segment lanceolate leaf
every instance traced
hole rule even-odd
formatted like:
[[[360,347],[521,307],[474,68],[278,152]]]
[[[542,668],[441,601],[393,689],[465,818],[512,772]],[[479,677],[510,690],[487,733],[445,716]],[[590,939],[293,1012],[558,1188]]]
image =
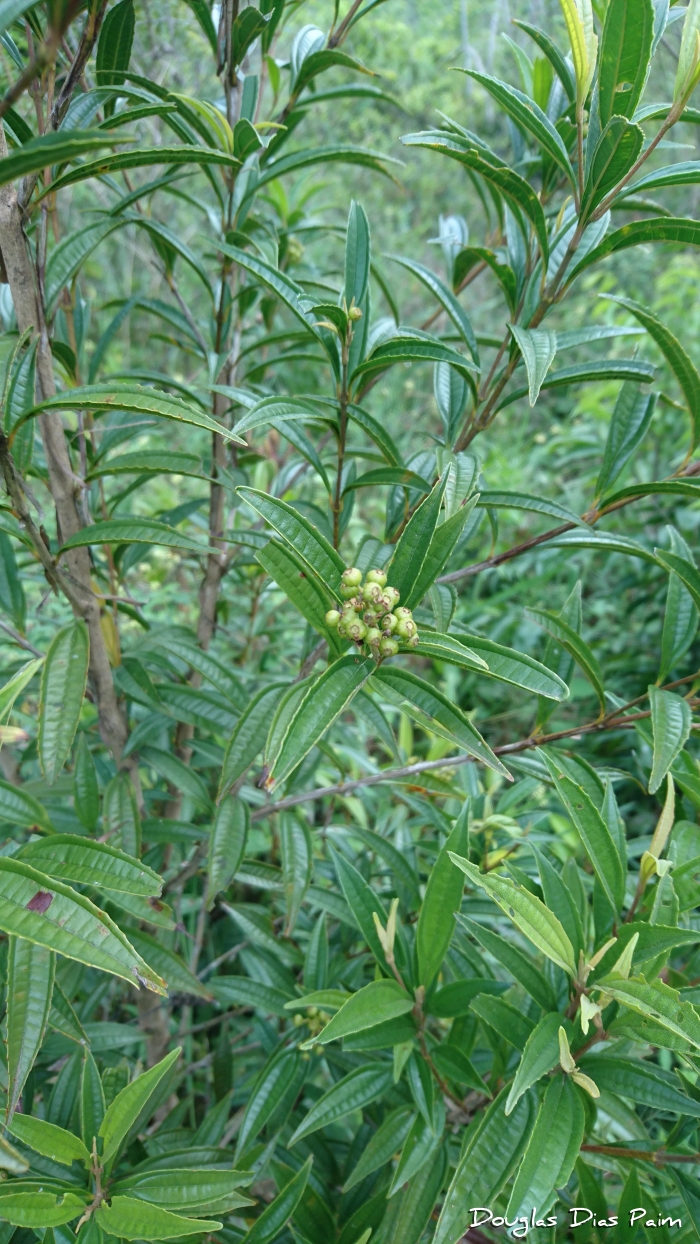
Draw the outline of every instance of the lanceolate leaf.
[[[209,909],[213,907],[216,895],[226,889],[235,876],[244,854],[249,826],[249,813],[247,805],[234,797],[228,796],[223,799],[218,808],[215,821],[210,834],[207,885],[207,902]]]
[[[633,382],[625,382],[620,391],[612,415],[602,464],[596,485],[596,495],[601,496],[615,481],[648,430],[655,404],[655,395],[644,392]]]
[[[368,1105],[384,1094],[393,1082],[392,1068],[384,1064],[370,1064],[351,1072],[329,1089],[315,1104],[307,1114],[288,1142],[290,1148],[304,1137]]]
[[[164,984],[135,951],[126,937],[106,914],[77,892],[20,861],[0,858],[0,929],[9,934],[13,934],[83,963],[107,971],[128,981],[136,986],[141,985],[158,993],[165,993]]]
[[[510,1114],[524,1093],[558,1063],[560,1054],[559,1043],[559,1029],[562,1024],[562,1016],[557,1010],[544,1016],[527,1039],[507,1100],[505,1110],[506,1114]]]
[[[463,858],[455,855],[454,861],[471,883],[483,889],[538,949],[570,975],[575,975],[576,969],[573,947],[559,920],[538,898],[527,890],[500,876],[493,874],[483,874],[473,865]]]
[[[8,1081],[6,1119],[10,1121],[19,1104],[26,1081],[43,1041],[47,1026],[55,979],[55,955],[52,950],[15,936],[10,936],[8,945],[7,1012],[7,1067]]]
[[[42,673],[38,749],[43,774],[49,784],[53,784],[61,771],[70,751],[80,716],[86,684],[89,659],[89,638],[85,622],[77,621],[59,631],[50,645]]]
[[[700,438],[700,375],[695,366],[676,338],[655,315],[639,304],[628,299],[617,298],[612,299],[630,311],[647,330],[664,355],[683,393],[691,418],[693,429],[693,446]]]
[[[257,490],[245,487],[238,489],[240,496],[259,513],[278,534],[320,577],[336,594],[340,583],[340,577],[345,565],[342,559],[316,527],[302,515],[285,502]]]
[[[630,977],[627,981],[613,974],[598,981],[595,985],[624,1006],[644,1017],[652,1019],[696,1048],[700,1048],[700,1018],[691,1003],[681,1001],[678,991],[671,988],[659,979],[649,983],[641,976]]]
[[[603,711],[605,706],[603,679],[597,659],[580,635],[557,615],[548,610],[531,608],[527,611],[540,623],[557,642],[569,652],[594,687]]]
[[[396,255],[388,256],[417,277],[434,295],[452,321],[469,349],[475,363],[479,366],[479,352],[475,334],[470,321],[459,300],[437,275],[423,265],[409,259]]]
[[[243,1238],[245,1244],[272,1244],[293,1214],[303,1195],[308,1181],[313,1158],[309,1157],[303,1166],[284,1187],[278,1196],[266,1208],[248,1232]]]
[[[80,530],[68,539],[62,547],[61,552],[75,548],[96,545],[131,544],[159,545],[165,547],[178,548],[191,552],[206,554],[206,546],[183,533],[155,520],[144,518],[125,518],[98,522]]]
[[[668,570],[676,574],[688,591],[696,607],[700,609],[700,574],[693,564],[674,552],[657,549],[655,555],[658,561]]]
[[[408,597],[421,573],[433,535],[437,526],[447,478],[443,477],[434,487],[431,493],[419,506],[409,521],[398,541],[388,571],[389,581],[401,595],[401,601]]]
[[[620,116],[613,116],[606,125],[597,143],[591,162],[582,198],[581,211],[587,219],[628,172],[634,164],[642,148],[644,137],[641,127]]]
[[[410,715],[434,732],[504,776],[510,776],[507,770],[494,754],[466,715],[439,690],[412,673],[395,665],[384,665],[375,671],[374,685],[394,703],[400,706]]]
[[[602,126],[606,125],[613,114],[625,117],[632,117],[640,99],[646,80],[654,33],[654,6],[651,0],[611,0],[607,11],[600,53],[599,107]]]
[[[659,219],[635,221],[609,233],[604,240],[587,253],[569,273],[568,280],[570,282],[583,271],[611,255],[635,246],[656,242],[674,243],[687,246],[700,246],[700,223],[692,219],[676,218],[659,218]]]
[[[377,1024],[391,1020],[412,1010],[414,1003],[412,998],[401,988],[397,982],[389,979],[382,979],[370,983],[348,1000],[330,1021],[316,1038],[312,1038],[309,1044],[317,1041],[323,1044],[371,1028]]]
[[[458,818],[452,831],[443,846],[431,871],[420,911],[416,935],[419,983],[429,988],[440,969],[454,930],[455,922],[454,912],[458,911],[464,886],[463,875],[450,856],[452,852],[464,857],[469,853],[468,804]]]
[[[673,763],[685,744],[690,733],[692,722],[691,710],[686,700],[680,695],[651,686],[649,690],[653,736],[653,755],[652,770],[649,782],[649,790],[651,794],[657,791]]]
[[[73,834],[55,834],[25,846],[18,857],[28,863],[34,868],[65,881],[106,887],[113,890],[148,896],[161,894],[162,878],[146,865],[112,845]]]
[[[579,1092],[568,1076],[558,1075],[550,1083],[545,1094],[520,1167],[512,1189],[507,1214],[514,1217],[530,1215],[537,1207],[549,1204],[553,1192],[567,1184],[578,1156],[584,1133],[585,1111]]]
[[[519,348],[524,362],[528,378],[530,407],[534,407],[544,380],[556,354],[557,346],[556,334],[552,330],[542,329],[526,329],[510,323],[509,328]]]
[[[218,798],[222,798],[248,769],[263,748],[268,732],[270,722],[286,684],[275,682],[259,691],[251,700],[239,720],[230,739],[224,756]]]
[[[624,899],[625,882],[622,864],[615,842],[605,821],[584,789],[563,772],[557,761],[556,754],[542,749],[541,753],[557,792],[576,828],[602,887],[614,908],[618,911]]]
[[[574,175],[565,145],[560,135],[547,116],[533,100],[515,88],[488,75],[474,70],[465,70],[474,80],[480,83],[515,122],[532,136],[546,154],[558,164],[573,185]]]
[[[528,1095],[523,1096],[509,1116],[504,1115],[507,1091],[503,1090],[491,1105],[474,1130],[461,1157],[451,1184],[447,1192],[435,1233],[434,1244],[455,1244],[472,1224],[472,1206],[489,1206],[498,1195],[515,1168],[526,1145],[534,1112],[533,1103]]]
[[[308,690],[298,707],[296,716],[290,724],[268,779],[273,779],[277,785],[285,779],[304,758],[329,727],[350,703],[354,695],[367,680],[375,668],[374,661],[370,658],[348,654],[331,665]]]
[[[31,408],[15,426],[13,436],[25,419],[48,410],[89,410],[97,412],[122,411],[138,416],[155,416],[202,428],[238,443],[236,435],[204,411],[198,409],[179,398],[155,389],[141,387],[137,385],[97,384],[72,389],[59,393]]]
[[[104,1163],[110,1160],[139,1118],[161,1080],[169,1071],[179,1056],[180,1050],[176,1049],[148,1071],[144,1072],[122,1090],[108,1108],[100,1127],[99,1134],[102,1140],[102,1154]]]

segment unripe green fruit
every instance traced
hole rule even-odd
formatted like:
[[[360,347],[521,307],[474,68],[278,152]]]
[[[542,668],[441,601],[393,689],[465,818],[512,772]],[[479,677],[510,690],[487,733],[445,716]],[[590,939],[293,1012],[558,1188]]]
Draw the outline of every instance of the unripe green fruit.
[[[358,568],[350,567],[344,570],[341,576],[341,582],[344,586],[357,587],[362,583],[362,573]]]
[[[375,646],[379,645],[382,639],[382,632],[376,627],[371,627],[367,630],[366,641],[371,645]]]
[[[407,646],[412,648],[416,648],[420,642],[418,633],[416,631],[406,642]]]
[[[366,579],[366,583],[376,583],[383,589],[387,581],[387,576],[385,572],[379,569],[371,569],[367,574]]]
[[[382,630],[392,633],[397,629],[398,621],[397,617],[392,613],[388,613],[382,618],[381,622]]]
[[[341,618],[337,627],[337,633],[340,638],[347,638],[347,628],[346,623]]]
[[[372,582],[367,582],[362,589],[362,596],[367,603],[373,603],[378,600],[382,593],[379,585]]]
[[[362,311],[359,307],[355,306],[351,306],[348,311],[348,319],[351,321],[356,321],[362,318]]]
[[[388,638],[382,638],[379,647],[380,654],[384,657],[395,656],[399,650],[399,645],[395,640]]]
[[[339,611],[335,609],[330,609],[325,615],[325,623],[329,628],[333,628],[337,627],[341,619],[341,615]]]
[[[399,619],[396,629],[396,634],[405,640],[412,638],[417,632],[416,623],[411,619]]]
[[[375,627],[378,619],[375,611],[371,610],[366,610],[362,615],[362,619],[368,627]]]
[[[405,607],[399,607],[394,610],[395,615],[399,621],[401,620],[412,619],[412,611]]]
[[[357,586],[345,585],[341,585],[339,594],[343,600],[348,600],[354,597],[357,591]]]
[[[357,613],[351,608],[346,606],[341,615],[341,622],[347,627],[359,620]]]
[[[389,607],[392,611],[400,599],[400,593],[397,589],[390,585],[385,587],[383,595],[391,601]]]
[[[367,628],[363,622],[359,619],[348,625],[348,636],[355,642],[362,642],[366,636],[367,632]]]

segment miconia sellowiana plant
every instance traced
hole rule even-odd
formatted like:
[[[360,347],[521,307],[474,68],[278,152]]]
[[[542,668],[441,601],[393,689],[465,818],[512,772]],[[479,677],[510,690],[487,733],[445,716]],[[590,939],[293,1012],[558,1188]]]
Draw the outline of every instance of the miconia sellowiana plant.
[[[3,501],[0,510],[0,820],[0,964],[2,980],[0,1244],[204,1239],[222,1244],[484,1244],[505,1227],[518,1239],[687,1240],[700,1234],[700,765],[697,752],[700,480],[700,376],[694,362],[700,160],[683,158],[700,116],[691,99],[700,78],[700,7],[657,0],[563,0],[543,24],[523,5],[502,53],[477,54],[461,7],[466,77],[429,80],[459,107],[424,118],[410,91],[390,93],[392,35],[441,19],[392,3],[205,0],[0,0],[0,279]],[[404,189],[417,184],[424,253],[395,239]],[[394,142],[410,113],[424,126]],[[356,139],[382,129],[386,151]]]

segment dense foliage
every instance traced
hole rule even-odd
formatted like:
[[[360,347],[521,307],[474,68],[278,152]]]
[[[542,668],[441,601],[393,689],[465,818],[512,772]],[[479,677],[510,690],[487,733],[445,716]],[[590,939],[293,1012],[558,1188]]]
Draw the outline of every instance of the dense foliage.
[[[0,820],[0,964],[3,988],[0,1244],[206,1239],[224,1244],[479,1244],[507,1225],[518,1239],[691,1240],[700,1230],[700,762],[693,736],[698,691],[700,374],[695,365],[699,161],[684,158],[700,120],[691,98],[700,78],[700,4],[669,8],[668,0],[567,0],[522,11],[500,52],[494,44],[501,8],[349,2],[162,0],[0,0],[0,278],[3,500],[0,509]],[[453,18],[462,40],[456,56],[444,32]]]

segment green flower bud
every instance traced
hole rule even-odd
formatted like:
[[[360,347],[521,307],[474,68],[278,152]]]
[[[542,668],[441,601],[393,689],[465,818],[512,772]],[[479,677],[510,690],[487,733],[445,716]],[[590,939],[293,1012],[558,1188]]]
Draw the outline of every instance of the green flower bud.
[[[345,585],[341,585],[339,594],[343,600],[348,600],[354,597],[357,591],[357,586]]]
[[[358,568],[350,567],[344,570],[341,576],[341,583],[345,586],[356,588],[362,583],[362,573]]]
[[[382,619],[381,621],[382,631],[392,633],[397,629],[398,621],[396,615],[392,613],[388,613]]]
[[[351,306],[348,311],[348,319],[351,321],[356,321],[362,318],[362,311],[359,307],[355,306]]]
[[[394,610],[395,615],[398,620],[402,620],[412,619],[412,611],[405,607],[399,607]]]
[[[341,615],[339,611],[335,609],[330,609],[325,615],[325,623],[329,628],[333,628],[337,627],[340,621]]]
[[[293,1016],[293,1024],[296,1028],[301,1026],[306,1022],[301,1014],[298,1013]]]
[[[385,572],[379,569],[371,569],[367,574],[366,579],[366,583],[376,583],[383,589],[387,581],[387,576]]]
[[[382,632],[376,627],[371,627],[367,629],[366,642],[373,646],[378,646],[382,639]]]
[[[399,650],[399,645],[395,640],[388,638],[382,638],[379,647],[379,649],[381,656],[386,657],[393,656],[397,654]]]
[[[416,625],[412,618],[407,620],[403,618],[398,621],[396,628],[396,634],[402,638],[407,640],[413,637],[417,632]]]
[[[367,628],[363,622],[358,618],[357,620],[349,624],[347,629],[349,637],[355,642],[360,643],[365,639],[367,632]]]

